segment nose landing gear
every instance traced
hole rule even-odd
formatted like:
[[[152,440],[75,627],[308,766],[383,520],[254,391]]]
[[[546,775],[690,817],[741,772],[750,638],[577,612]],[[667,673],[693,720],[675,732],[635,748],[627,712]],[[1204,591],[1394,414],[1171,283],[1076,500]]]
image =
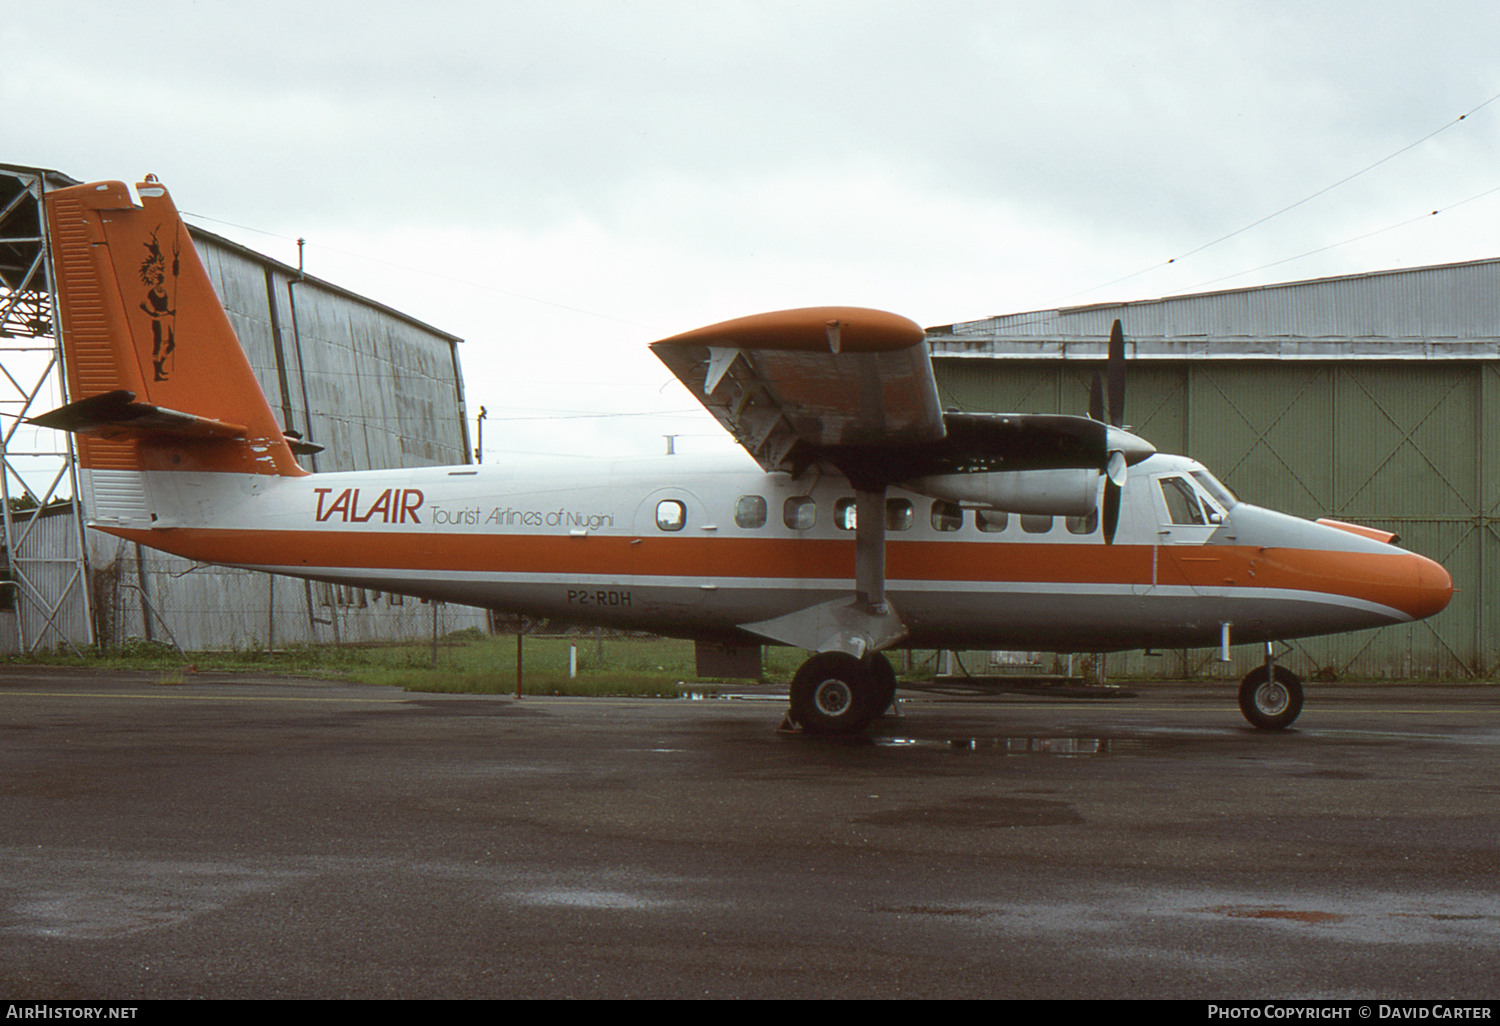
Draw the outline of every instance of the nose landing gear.
[[[1301,679],[1289,670],[1276,664],[1268,646],[1268,655],[1265,663],[1246,674],[1241,683],[1238,696],[1240,708],[1247,721],[1258,730],[1279,730],[1290,726],[1297,718],[1302,708],[1304,696]]]

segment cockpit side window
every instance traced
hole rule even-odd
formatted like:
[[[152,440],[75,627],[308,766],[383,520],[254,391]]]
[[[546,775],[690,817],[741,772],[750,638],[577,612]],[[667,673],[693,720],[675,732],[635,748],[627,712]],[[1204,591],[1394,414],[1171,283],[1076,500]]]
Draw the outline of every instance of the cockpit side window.
[[[1196,491],[1188,480],[1181,477],[1167,476],[1158,479],[1170,520],[1173,524],[1186,525],[1205,525],[1204,514]]]
[[[1206,493],[1219,503],[1226,512],[1234,507],[1239,501],[1236,496],[1210,473],[1205,470],[1192,471],[1192,477]]]

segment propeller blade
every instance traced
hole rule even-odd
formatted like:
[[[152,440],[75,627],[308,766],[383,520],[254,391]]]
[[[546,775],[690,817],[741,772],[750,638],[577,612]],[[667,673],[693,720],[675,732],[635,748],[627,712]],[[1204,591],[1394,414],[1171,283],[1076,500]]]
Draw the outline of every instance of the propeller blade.
[[[1119,519],[1121,490],[1119,485],[1107,479],[1104,488],[1102,517],[1103,515],[1103,533],[1105,544],[1112,544],[1115,537]]]
[[[1101,372],[1095,371],[1091,383],[1089,395],[1089,417],[1095,421],[1106,422],[1104,407],[1104,387]]]
[[[1108,409],[1109,423],[1116,427],[1124,427],[1125,374],[1125,346],[1121,321],[1116,319],[1112,327],[1109,344],[1107,362],[1108,388]]]

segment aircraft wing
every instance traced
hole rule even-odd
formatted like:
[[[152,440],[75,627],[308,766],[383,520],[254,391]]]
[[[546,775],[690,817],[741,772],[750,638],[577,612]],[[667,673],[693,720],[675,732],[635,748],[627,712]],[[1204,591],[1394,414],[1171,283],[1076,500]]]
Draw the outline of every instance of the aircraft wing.
[[[711,325],[655,342],[650,348],[766,471],[795,470],[797,442],[809,453],[834,447],[875,447],[919,445],[944,439],[945,427],[923,328],[908,319],[882,311],[853,307],[814,307],[754,315]]]

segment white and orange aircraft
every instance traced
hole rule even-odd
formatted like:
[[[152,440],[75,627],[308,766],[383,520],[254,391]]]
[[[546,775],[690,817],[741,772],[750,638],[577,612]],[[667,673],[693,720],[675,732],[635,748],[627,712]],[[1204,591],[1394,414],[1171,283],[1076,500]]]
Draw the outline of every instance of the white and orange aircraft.
[[[1118,321],[1109,347],[1108,389],[1096,374],[1088,416],[946,413],[940,407],[924,331],[908,319],[864,308],[828,307],[755,315],[656,341],[651,348],[748,451],[760,468],[677,457],[604,463],[590,480],[571,462],[564,474],[481,466],[309,474],[296,461],[303,444],[277,424],[166,189],[151,175],[136,187],[140,206],[120,181],[80,185],[46,194],[70,403],[35,422],[76,433],[80,483],[93,528],[191,559],[565,620],[691,638],[718,675],[757,675],[762,644],[794,645],[812,652],[791,681],[790,718],[809,731],[856,732],[891,705],[897,681],[883,650],[896,646],[1077,652],[1265,643],[1266,659],[1240,685],[1241,711],[1258,728],[1285,728],[1301,712],[1302,683],[1273,658],[1273,641],[1401,623],[1437,614],[1450,601],[1452,580],[1438,563],[1396,547],[1390,534],[1330,521],[1310,522],[1241,502],[1195,460],[1162,454],[1122,427],[1124,346]]]

